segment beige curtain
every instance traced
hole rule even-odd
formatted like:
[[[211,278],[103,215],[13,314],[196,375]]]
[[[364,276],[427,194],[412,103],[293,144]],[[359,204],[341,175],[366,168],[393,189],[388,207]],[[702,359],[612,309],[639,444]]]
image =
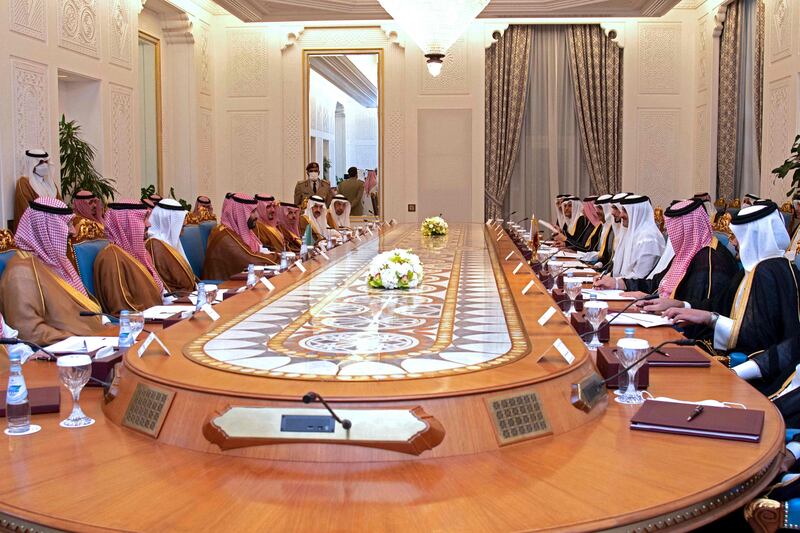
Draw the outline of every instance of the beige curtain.
[[[721,198],[733,199],[734,195],[737,151],[737,135],[738,125],[737,118],[739,114],[738,103],[739,79],[738,75],[740,66],[741,34],[739,27],[741,23],[739,2],[734,2],[728,5],[723,31],[721,37],[719,67],[718,143],[717,154],[717,196]]]
[[[621,188],[622,108],[622,50],[605,33],[598,25],[571,25],[568,31],[568,41],[577,115],[581,128],[581,135],[589,173],[591,189],[594,194],[601,194],[619,192]]]
[[[526,99],[529,74],[529,54],[532,32],[531,26],[512,26],[507,29],[502,37],[486,52],[485,103],[485,212],[486,218],[498,218],[502,216],[503,204],[519,149]]]

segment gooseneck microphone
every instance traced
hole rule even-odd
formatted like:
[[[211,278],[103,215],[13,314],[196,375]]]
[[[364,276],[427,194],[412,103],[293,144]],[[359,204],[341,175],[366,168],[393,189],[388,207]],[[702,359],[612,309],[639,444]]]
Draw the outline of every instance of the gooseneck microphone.
[[[616,313],[614,317],[607,321],[609,325],[627,311],[631,307],[635,304],[641,301],[646,301],[653,300],[658,298],[658,289],[655,291],[645,296],[640,298],[635,299],[627,305],[620,311]],[[602,327],[580,335],[578,335],[582,338],[586,336],[591,335],[599,331]]]
[[[694,339],[675,339],[663,342],[647,351],[635,361],[621,370],[616,374],[606,379],[602,379],[597,373],[593,372],[587,377],[580,381],[571,385],[571,404],[578,409],[588,413],[604,398],[607,384],[641,363],[654,353],[659,351],[664,346],[670,344],[675,344],[681,346],[691,346],[698,342]]]
[[[119,317],[114,315],[100,312],[80,311],[79,315],[83,317],[90,317],[94,316],[101,317],[105,317],[113,321],[118,321]]]
[[[57,360],[58,356],[47,350],[38,344],[16,338],[10,338],[0,337],[0,345],[15,345],[22,344],[27,346],[48,356],[48,360],[53,361]],[[88,379],[106,387],[110,387],[110,383],[105,382],[91,376]],[[85,355],[80,353],[66,353],[60,355]]]
[[[341,419],[333,410],[322,396],[315,392],[311,391],[302,396],[302,400],[305,404],[309,404],[315,401],[319,401],[336,421],[340,423],[345,430],[349,430],[352,426],[352,422],[347,419]]]

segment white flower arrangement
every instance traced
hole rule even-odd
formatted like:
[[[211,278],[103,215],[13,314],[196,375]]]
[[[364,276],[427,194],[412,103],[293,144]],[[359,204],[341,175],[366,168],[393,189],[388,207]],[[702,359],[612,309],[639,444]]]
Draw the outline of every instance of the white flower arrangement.
[[[440,216],[426,218],[421,225],[421,232],[423,236],[440,236],[447,235],[448,231],[448,223]]]
[[[409,250],[395,249],[394,250],[380,254],[371,261],[368,271],[368,283],[370,287],[389,289],[406,289],[418,287],[424,275],[423,266],[418,256],[414,254]]]

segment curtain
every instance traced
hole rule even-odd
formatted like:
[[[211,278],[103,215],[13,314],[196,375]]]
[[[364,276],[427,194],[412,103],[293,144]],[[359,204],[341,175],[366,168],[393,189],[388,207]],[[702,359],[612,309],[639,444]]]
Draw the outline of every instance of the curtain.
[[[576,111],[588,168],[592,193],[599,194],[618,192],[621,187],[622,111],[622,50],[604,32],[598,25],[573,25],[568,28],[568,47],[574,87]]]
[[[519,147],[529,75],[529,54],[532,31],[531,26],[517,26],[511,25],[502,36],[486,53],[485,108],[485,214],[486,218],[499,218],[502,213],[503,203],[508,187]]]
[[[721,39],[719,69],[718,139],[717,158],[717,197],[732,199],[747,193],[760,194],[760,163],[762,116],[763,55],[764,43],[764,9],[763,0],[737,0],[729,5]]]
[[[574,90],[567,47],[567,26],[538,26],[533,34],[530,53],[529,80],[519,151],[506,198],[506,213],[516,211],[515,219],[521,219],[535,213],[539,219],[554,220],[552,197],[560,193],[571,193],[582,197],[588,195],[590,189],[589,180],[575,104]]]

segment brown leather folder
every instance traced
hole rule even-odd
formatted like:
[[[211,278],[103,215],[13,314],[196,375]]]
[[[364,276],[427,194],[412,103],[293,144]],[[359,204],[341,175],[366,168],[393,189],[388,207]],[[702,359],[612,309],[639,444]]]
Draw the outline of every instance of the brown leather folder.
[[[60,393],[58,385],[48,387],[28,388],[28,396],[32,414],[58,413],[60,410]],[[0,417],[6,417],[5,406],[5,401],[0,406]],[[0,394],[4,399],[7,393],[4,389]]]
[[[650,366],[657,367],[710,367],[710,359],[699,350],[691,347],[665,347],[660,350],[664,353],[654,352],[648,359]]]
[[[704,406],[702,413],[690,420],[686,420],[696,408],[696,404],[692,404],[647,400],[631,420],[630,429],[648,431],[752,442],[759,442],[764,422],[764,411],[757,410]]]

